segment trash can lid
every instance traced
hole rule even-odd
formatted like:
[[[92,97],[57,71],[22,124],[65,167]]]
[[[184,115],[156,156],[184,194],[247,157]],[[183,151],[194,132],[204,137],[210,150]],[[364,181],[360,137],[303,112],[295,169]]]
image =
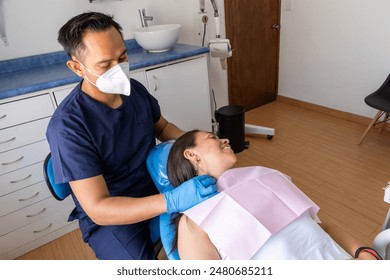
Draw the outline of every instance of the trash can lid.
[[[227,116],[232,116],[239,115],[245,113],[245,109],[243,106],[235,105],[229,105],[221,107],[217,110],[219,114]]]

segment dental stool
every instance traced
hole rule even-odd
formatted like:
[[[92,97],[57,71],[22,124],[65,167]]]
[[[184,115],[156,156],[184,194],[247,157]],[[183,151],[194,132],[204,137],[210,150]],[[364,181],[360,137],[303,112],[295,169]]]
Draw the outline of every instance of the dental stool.
[[[54,178],[54,174],[52,164],[51,153],[49,153],[46,158],[43,165],[43,172],[46,183],[48,188],[55,199],[61,201],[68,197],[72,192],[69,183],[64,183],[56,184]],[[159,217],[155,217],[157,218],[152,219],[149,224],[150,234],[151,241],[152,240],[156,256],[157,256],[161,250],[162,246],[160,238]]]
[[[45,180],[48,187],[53,197],[59,201],[63,200],[71,194],[71,189],[69,183],[64,183],[56,184],[54,180],[54,174],[52,165],[51,154],[49,153],[46,158],[44,162],[43,170]]]
[[[147,168],[159,192],[162,193],[169,190],[173,188],[169,181],[166,166],[168,158],[169,152],[174,142],[173,140],[171,141],[163,142],[153,148],[150,152],[146,160]],[[180,258],[177,249],[172,251],[172,244],[174,239],[175,231],[175,227],[171,220],[172,220],[172,214],[164,214],[160,215],[160,236],[163,247],[168,259],[171,260],[180,260]]]

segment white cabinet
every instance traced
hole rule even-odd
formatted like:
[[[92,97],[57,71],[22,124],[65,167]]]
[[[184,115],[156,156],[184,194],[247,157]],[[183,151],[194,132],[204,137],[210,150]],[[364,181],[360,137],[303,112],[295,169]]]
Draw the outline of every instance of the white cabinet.
[[[46,130],[49,120],[55,109],[52,99],[53,92],[49,90],[6,99],[0,99],[0,259],[10,259],[15,258],[76,228],[76,223],[68,224],[67,217],[73,207],[73,201],[69,200],[62,202],[54,201],[45,183],[43,173],[43,161],[49,152],[49,148],[45,135]]]
[[[50,216],[43,218],[31,223],[26,224],[22,227],[15,230],[10,233],[0,236],[0,252],[5,252],[6,259],[8,256],[12,256],[9,252],[18,248],[22,247],[37,240],[44,239],[47,235],[63,228],[69,214],[74,206],[75,205],[67,205],[60,207],[62,208],[57,207]]]
[[[46,129],[50,118],[46,116],[45,118],[33,121],[28,122],[22,125],[18,125],[10,127],[6,129],[1,130],[0,137],[0,153],[20,147],[33,143],[44,140],[46,138],[42,138],[45,134]]]
[[[194,129],[199,129],[211,131],[212,127],[211,107],[209,90],[209,80],[207,68],[207,56],[201,57],[161,67],[146,70],[146,73],[150,92],[159,102],[163,116],[169,121],[186,131]]]
[[[5,100],[0,100],[0,129],[6,128],[12,126],[28,122],[47,117],[50,117],[53,112],[53,105],[51,101],[50,97],[48,93],[39,95],[33,97],[21,99],[22,100],[8,102]]]

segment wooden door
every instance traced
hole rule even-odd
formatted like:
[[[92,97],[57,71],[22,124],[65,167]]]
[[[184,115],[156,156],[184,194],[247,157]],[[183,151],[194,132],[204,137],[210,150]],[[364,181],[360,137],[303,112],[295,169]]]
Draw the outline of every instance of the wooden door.
[[[247,111],[275,100],[277,95],[278,75],[279,45],[280,7],[280,0],[225,0],[226,28],[226,36],[230,39],[233,50],[233,56],[228,59],[228,72],[229,104],[244,106]]]

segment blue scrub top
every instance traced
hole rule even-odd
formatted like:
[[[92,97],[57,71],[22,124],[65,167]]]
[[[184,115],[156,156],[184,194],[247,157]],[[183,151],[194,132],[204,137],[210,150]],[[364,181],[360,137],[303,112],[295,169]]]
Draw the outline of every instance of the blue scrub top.
[[[63,101],[56,110],[49,123],[46,135],[49,143],[52,156],[55,179],[57,183],[67,182],[102,175],[106,182],[111,196],[142,197],[158,193],[147,171],[145,161],[150,150],[155,144],[155,134],[154,125],[161,116],[160,108],[156,99],[150,95],[143,85],[135,80],[131,79],[131,96],[122,96],[124,102],[118,109],[113,109],[91,98],[81,90],[81,82],[75,88]],[[77,208],[69,218],[78,218],[85,242],[90,235],[97,227],[89,218],[80,206],[77,199],[73,196]]]

